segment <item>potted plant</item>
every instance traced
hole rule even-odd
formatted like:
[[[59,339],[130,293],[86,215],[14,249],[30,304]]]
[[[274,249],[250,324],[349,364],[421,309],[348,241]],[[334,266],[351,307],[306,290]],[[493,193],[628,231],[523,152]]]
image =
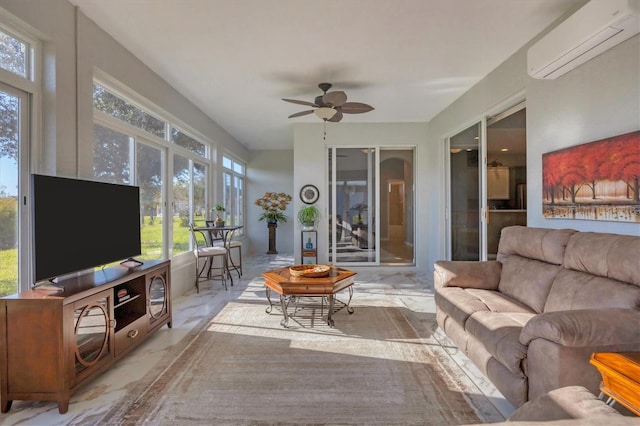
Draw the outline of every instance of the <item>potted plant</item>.
[[[272,224],[279,222],[287,223],[287,217],[282,211],[278,210],[273,210],[271,211],[264,211],[259,217],[259,221],[267,221],[267,223]]]
[[[318,209],[314,203],[310,205],[305,205],[298,211],[297,218],[299,222],[302,226],[302,230],[311,230],[315,229],[315,225],[319,218],[320,213]]]
[[[223,218],[221,218],[220,214],[225,211],[225,209],[222,205],[218,204],[216,204],[214,208],[216,212],[216,218],[214,224],[215,227],[222,227],[226,224]]]

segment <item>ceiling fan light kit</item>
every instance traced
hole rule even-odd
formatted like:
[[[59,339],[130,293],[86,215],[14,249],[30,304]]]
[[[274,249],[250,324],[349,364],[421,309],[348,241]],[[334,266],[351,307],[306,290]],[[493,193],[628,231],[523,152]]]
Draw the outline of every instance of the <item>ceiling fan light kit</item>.
[[[324,120],[329,120],[334,117],[334,116],[337,112],[336,110],[330,107],[320,107],[315,110],[315,114],[320,118]]]
[[[342,91],[327,92],[333,86],[329,83],[321,83],[317,86],[323,91],[323,95],[317,96],[313,102],[282,98],[284,101],[296,104],[308,106],[315,108],[311,110],[307,110],[292,114],[287,118],[294,118],[314,113],[321,119],[325,121],[336,122],[341,121],[344,113],[353,114],[358,114],[371,111],[375,108],[367,104],[356,102],[347,102],[347,95]]]

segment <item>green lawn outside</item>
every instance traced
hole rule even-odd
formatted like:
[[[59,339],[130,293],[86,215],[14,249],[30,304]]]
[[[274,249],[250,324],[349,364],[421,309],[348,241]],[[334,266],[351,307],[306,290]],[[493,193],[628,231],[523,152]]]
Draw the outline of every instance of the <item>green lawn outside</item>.
[[[142,252],[141,259],[157,259],[161,257],[162,243],[162,222],[157,217],[152,225],[150,222],[150,217],[144,217],[144,224],[141,228],[141,232]],[[17,249],[0,250],[0,296],[3,296],[16,293],[18,280],[17,261]],[[173,232],[174,236],[173,255],[188,251],[190,238],[188,225],[183,225],[181,217],[173,217]],[[204,226],[204,218],[200,217],[195,220],[196,225]]]
[[[0,250],[0,296],[3,296],[16,293],[17,289],[18,278],[17,263],[18,259],[17,255],[18,251],[16,247],[15,249]]]

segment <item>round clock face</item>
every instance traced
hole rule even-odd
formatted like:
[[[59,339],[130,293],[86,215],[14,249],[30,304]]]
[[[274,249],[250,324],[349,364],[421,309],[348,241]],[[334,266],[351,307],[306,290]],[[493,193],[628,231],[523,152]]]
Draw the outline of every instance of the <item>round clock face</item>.
[[[319,192],[317,188],[313,185],[307,184],[302,187],[300,191],[300,198],[304,203],[309,204],[313,204],[318,200],[319,196]]]

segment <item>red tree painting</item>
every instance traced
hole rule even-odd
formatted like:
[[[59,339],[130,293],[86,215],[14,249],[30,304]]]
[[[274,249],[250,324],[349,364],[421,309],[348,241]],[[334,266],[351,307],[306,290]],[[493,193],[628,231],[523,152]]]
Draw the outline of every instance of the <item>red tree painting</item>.
[[[636,222],[640,222],[640,130],[625,134],[543,154],[543,213],[546,218],[581,219]]]

